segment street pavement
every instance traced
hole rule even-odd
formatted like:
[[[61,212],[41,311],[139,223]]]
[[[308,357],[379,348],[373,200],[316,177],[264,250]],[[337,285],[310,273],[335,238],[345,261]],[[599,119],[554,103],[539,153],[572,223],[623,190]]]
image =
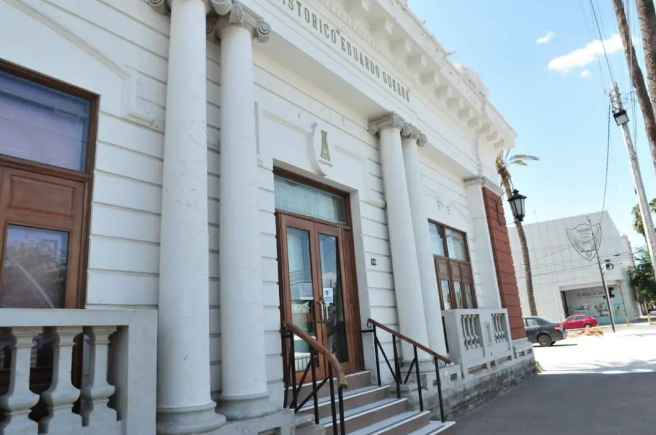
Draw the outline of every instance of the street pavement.
[[[518,387],[459,418],[456,425],[458,435],[510,435],[515,434],[548,435],[592,434],[597,435],[656,434],[656,325],[619,326],[615,334],[608,328],[604,328],[605,335],[601,337],[587,337],[569,338],[548,348],[534,347],[536,359],[541,365],[544,372]]]

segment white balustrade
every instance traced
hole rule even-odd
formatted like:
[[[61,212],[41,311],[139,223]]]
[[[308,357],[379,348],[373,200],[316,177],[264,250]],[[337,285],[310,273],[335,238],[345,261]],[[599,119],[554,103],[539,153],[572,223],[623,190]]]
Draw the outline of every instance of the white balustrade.
[[[39,422],[39,433],[48,433],[67,430],[70,426],[80,426],[80,416],[72,412],[73,405],[80,396],[80,391],[72,385],[73,349],[75,337],[83,331],[81,327],[63,327],[53,327],[45,336],[46,341],[52,341],[53,353],[52,381],[50,386],[41,396],[47,407],[48,415]]]
[[[88,385],[83,386],[82,391],[83,402],[81,411],[84,426],[102,426],[117,419],[117,415],[116,411],[108,407],[109,400],[115,391],[115,387],[108,383],[108,352],[109,336],[117,331],[115,326],[106,326],[102,327],[84,327],[84,334],[89,337],[89,358],[90,372],[88,381]]]
[[[442,312],[445,323],[445,329],[449,346],[449,355],[450,359],[461,365],[462,375],[466,376],[482,369],[488,369],[492,367],[490,363],[495,362],[494,367],[498,366],[498,363],[513,357],[512,341],[508,332],[507,313],[505,309],[468,309],[446,310]],[[483,339],[483,331],[487,331],[486,340]]]
[[[9,387],[7,393],[0,398],[0,408],[5,412],[5,420],[0,426],[0,435],[25,435],[37,433],[37,423],[28,417],[32,407],[38,403],[39,396],[31,392],[29,387],[32,349],[34,337],[42,332],[42,328],[28,327],[3,328],[10,340],[11,356]]]
[[[157,313],[153,310],[49,310],[1,309],[0,329],[9,342],[11,353],[9,368],[9,385],[6,394],[0,398],[0,409],[5,413],[5,421],[0,424],[0,435],[134,435],[155,434],[156,398]],[[30,391],[31,371],[40,360],[33,358],[33,342],[44,330],[43,343],[52,346],[52,367],[38,367],[41,374],[51,369],[52,378],[46,390],[39,395]],[[27,417],[40,399],[48,414],[36,421]],[[82,362],[74,358],[75,338],[83,333],[89,340],[79,340],[79,346],[84,348]],[[88,373],[81,376],[82,386],[81,391],[73,385],[73,369],[82,374],[83,366]],[[80,415],[73,412],[73,405],[81,397]]]

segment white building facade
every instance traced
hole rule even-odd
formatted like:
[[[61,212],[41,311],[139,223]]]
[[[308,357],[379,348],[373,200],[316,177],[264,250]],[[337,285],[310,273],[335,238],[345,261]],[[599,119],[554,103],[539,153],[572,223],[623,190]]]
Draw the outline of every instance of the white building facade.
[[[387,425],[408,434],[439,415],[439,404],[451,418],[533,373],[533,357],[520,326],[521,310],[499,283],[503,281],[493,234],[503,228],[503,207],[490,214],[501,194],[494,166],[495,154],[514,145],[515,132],[487,100],[487,91],[474,71],[448,63],[444,51],[402,0],[69,0],[0,0],[0,41],[0,73],[0,201],[2,264],[0,291],[0,434],[101,434],[289,433],[298,423],[285,395],[285,385],[303,380],[302,371],[316,358],[316,379],[327,379],[330,358],[313,355],[320,349],[333,354],[351,389],[372,387],[344,399],[349,432],[420,407],[419,411]],[[414,360],[411,342],[378,329],[379,355],[369,328],[377,323],[445,357],[438,380],[429,355],[421,351]],[[404,369],[420,367],[419,397],[414,375],[388,400],[386,386],[400,378],[389,371],[381,351]],[[451,425],[438,421],[432,432],[448,431]]]
[[[598,213],[524,225],[529,251],[536,307],[539,315],[558,321],[577,314],[583,314],[598,318],[600,324],[610,324],[610,317],[597,259],[597,251],[602,264],[606,285],[613,295],[610,303],[616,323],[625,323],[627,317],[632,320],[640,316],[639,306],[627,272],[634,264],[631,246],[626,236],[621,236],[607,212]],[[523,260],[517,234],[514,228],[509,232],[523,311],[529,314]],[[613,266],[606,268],[607,262]]]

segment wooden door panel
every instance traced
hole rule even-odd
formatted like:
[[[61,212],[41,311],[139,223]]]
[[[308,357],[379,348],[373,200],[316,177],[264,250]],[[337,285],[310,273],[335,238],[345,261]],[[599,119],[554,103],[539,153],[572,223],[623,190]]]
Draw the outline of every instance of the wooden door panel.
[[[71,218],[74,216],[76,199],[76,185],[65,185],[57,180],[55,181],[45,180],[43,176],[34,176],[29,177],[22,174],[9,174],[10,178],[8,209],[20,209]]]

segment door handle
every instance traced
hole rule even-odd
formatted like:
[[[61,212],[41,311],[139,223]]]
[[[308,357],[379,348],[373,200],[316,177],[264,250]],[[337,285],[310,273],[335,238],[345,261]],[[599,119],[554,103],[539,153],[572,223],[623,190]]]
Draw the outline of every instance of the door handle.
[[[327,323],[328,314],[327,312],[327,308],[324,301],[320,299],[319,303],[320,309],[320,319],[318,323],[324,324]]]

